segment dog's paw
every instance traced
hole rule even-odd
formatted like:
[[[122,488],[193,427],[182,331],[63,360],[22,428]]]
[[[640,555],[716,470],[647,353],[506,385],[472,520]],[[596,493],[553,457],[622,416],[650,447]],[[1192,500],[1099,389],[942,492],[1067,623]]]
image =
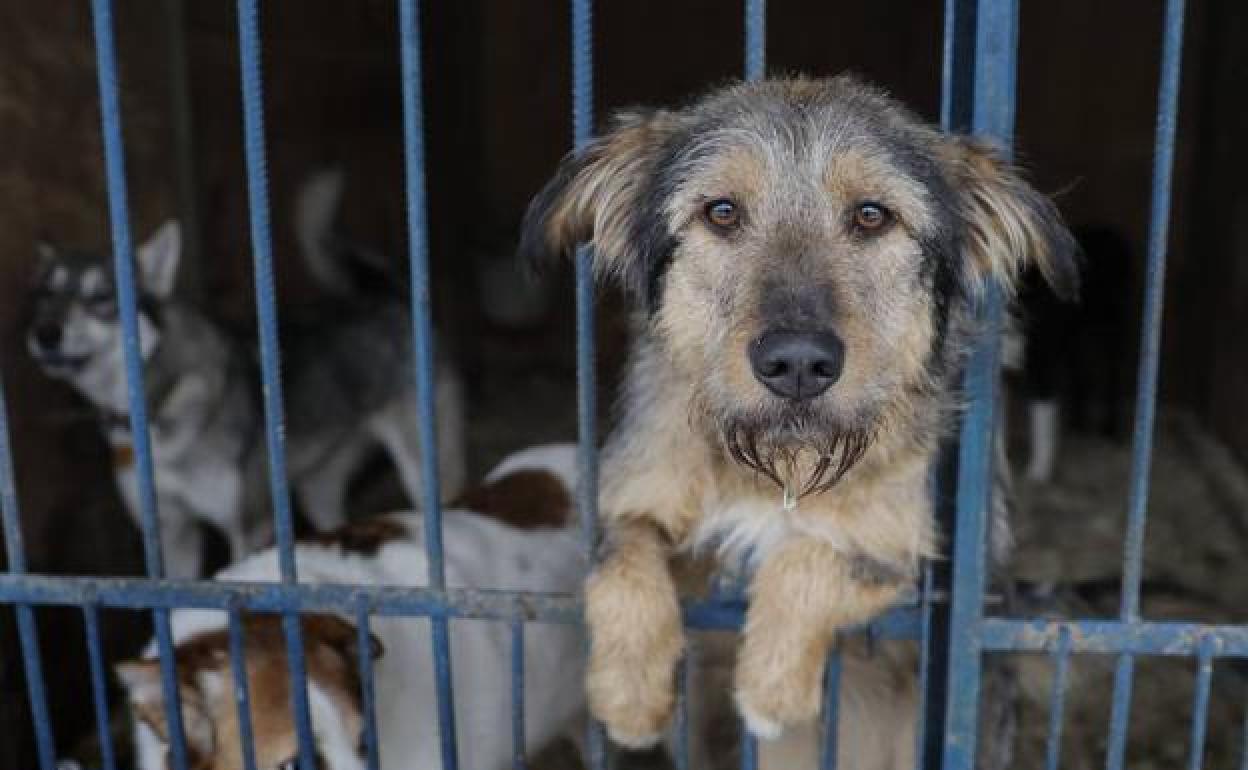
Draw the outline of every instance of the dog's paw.
[[[647,748],[657,743],[675,707],[675,668],[683,652],[684,640],[679,604],[669,578],[628,570],[618,564],[604,565],[588,582],[586,594],[586,606],[591,638],[591,651],[587,677],[587,688],[590,710],[605,725],[612,740],[628,748]]]
[[[590,709],[594,716],[604,724],[610,737],[615,743],[630,749],[643,749],[652,747],[658,743],[674,709],[675,699],[672,667],[651,663],[623,666],[616,662],[595,664],[592,660],[587,680]]]
[[[821,678],[818,668],[801,664],[792,658],[770,658],[770,665],[760,665],[757,657],[743,656],[736,671],[735,703],[748,730],[759,738],[770,739],[778,737],[786,728],[812,721],[819,715],[822,697]]]

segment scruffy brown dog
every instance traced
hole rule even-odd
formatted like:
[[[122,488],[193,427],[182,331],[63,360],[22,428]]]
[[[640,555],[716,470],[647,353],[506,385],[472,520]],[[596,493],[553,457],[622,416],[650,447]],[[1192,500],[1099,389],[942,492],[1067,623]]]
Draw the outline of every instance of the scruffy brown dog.
[[[1072,294],[1077,280],[1071,239],[1054,206],[985,143],[940,133],[874,87],[846,76],[831,79],[777,79],[722,88],[686,109],[623,113],[604,136],[568,157],[528,211],[522,249],[532,255],[571,252],[579,241],[592,243],[597,270],[630,288],[641,306],[621,419],[604,452],[601,503],[607,550],[585,593],[593,649],[587,685],[592,709],[619,743],[642,746],[656,740],[674,706],[673,672],[685,644],[669,558],[708,543],[730,552],[751,549],[755,566],[734,684],[737,705],[752,732],[767,737],[818,715],[822,667],[836,631],[865,622],[895,602],[915,578],[921,557],[933,555],[937,539],[926,480],[939,439],[954,421],[958,372],[975,327],[972,306],[990,283],[1009,293],[1022,266],[1034,262],[1059,292]]]

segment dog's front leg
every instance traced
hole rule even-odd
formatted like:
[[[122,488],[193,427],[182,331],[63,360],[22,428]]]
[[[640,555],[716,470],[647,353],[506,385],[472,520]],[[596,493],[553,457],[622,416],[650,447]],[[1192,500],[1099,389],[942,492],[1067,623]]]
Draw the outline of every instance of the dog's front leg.
[[[785,727],[813,720],[820,711],[824,665],[837,631],[871,620],[897,599],[907,582],[909,571],[904,564],[897,564],[862,553],[849,555],[826,542],[803,536],[782,544],[764,558],[750,585],[751,600],[735,675],[736,702],[749,730],[762,738],[777,737]]]
[[[674,707],[674,671],[683,650],[684,642],[678,596],[669,566],[670,546],[656,524],[646,519],[619,519],[609,524],[608,541],[611,551],[589,579],[586,589],[586,611],[591,640],[591,652],[587,680],[589,702],[593,714],[605,724],[613,741],[631,748],[644,748],[657,743]]]

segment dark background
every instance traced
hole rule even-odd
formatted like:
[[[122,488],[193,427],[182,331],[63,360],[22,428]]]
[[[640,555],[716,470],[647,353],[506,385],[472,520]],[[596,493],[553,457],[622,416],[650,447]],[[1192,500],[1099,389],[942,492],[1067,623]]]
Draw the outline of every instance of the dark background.
[[[26,359],[21,327],[36,235],[104,249],[109,240],[89,4],[0,1],[0,320],[0,360],[8,403],[28,557],[33,570],[77,574],[136,574],[141,564],[136,537],[116,498],[102,441],[88,411],[68,388],[45,379]],[[471,376],[481,370],[471,254],[510,251],[524,206],[571,144],[568,4],[463,0],[427,3],[424,25],[431,254],[436,283],[435,315]],[[234,4],[215,0],[119,0],[117,26],[132,212],[137,242],[168,216],[183,216],[193,257],[182,274],[183,291],[241,327],[253,322]],[[1248,197],[1247,58],[1238,52],[1248,33],[1248,7],[1234,0],[1192,0],[1188,3],[1163,336],[1162,402],[1187,407],[1248,462],[1248,421],[1241,418],[1248,381]],[[1133,244],[1134,262],[1116,284],[1138,316],[1148,212],[1161,32],[1161,0],[1035,1],[1022,4],[1017,151],[1039,189],[1055,194],[1072,225],[1112,225]],[[398,40],[395,4],[378,0],[267,2],[262,15],[268,138],[279,284],[284,301],[294,304],[314,292],[291,250],[288,213],[295,187],[312,169],[335,162],[348,171],[347,224],[360,238],[395,255],[405,250]],[[772,0],[767,19],[768,71],[828,74],[850,69],[879,82],[933,121],[939,113],[942,8],[938,2],[838,3]],[[679,103],[743,70],[743,12],[738,2],[600,2],[595,14],[595,114],[626,105]],[[50,650],[49,685],[63,751],[90,726],[80,625],[75,612],[41,612],[40,634]],[[19,664],[7,613],[0,620],[0,767],[32,767]],[[142,625],[106,622],[108,655],[133,653]],[[621,347],[609,338],[601,355],[607,395]],[[571,351],[568,314],[555,312],[551,338]],[[1125,343],[1128,371],[1134,372],[1135,339]],[[570,403],[552,423],[570,426]],[[168,16],[181,4],[181,24]]]

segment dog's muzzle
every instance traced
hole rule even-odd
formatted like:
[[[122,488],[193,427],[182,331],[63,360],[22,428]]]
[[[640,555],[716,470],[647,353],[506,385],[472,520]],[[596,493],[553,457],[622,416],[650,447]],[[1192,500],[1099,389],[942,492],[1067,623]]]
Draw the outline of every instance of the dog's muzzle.
[[[749,345],[749,358],[755,378],[775,395],[796,402],[811,400],[822,394],[839,379],[844,365],[844,345],[836,334],[826,331],[807,331],[775,330],[764,333]]]

